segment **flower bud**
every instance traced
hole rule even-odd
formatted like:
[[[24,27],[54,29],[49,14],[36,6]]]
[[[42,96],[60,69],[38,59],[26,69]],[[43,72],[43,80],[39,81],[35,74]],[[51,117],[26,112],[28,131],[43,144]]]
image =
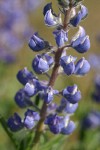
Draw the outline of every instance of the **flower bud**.
[[[24,124],[26,128],[31,129],[35,126],[36,122],[39,121],[40,117],[38,113],[32,110],[28,109],[25,113]]]
[[[60,62],[60,64],[63,69],[65,74],[70,75],[74,73],[75,67],[74,62],[76,59],[77,58],[73,57],[71,55],[69,56],[65,56],[61,57]]]
[[[76,51],[80,53],[84,53],[88,51],[90,48],[90,41],[89,36],[85,36],[79,45],[78,45],[74,47],[73,47]]]
[[[84,5],[80,5],[80,11],[70,20],[70,24],[71,24],[75,27],[80,23],[82,19],[83,19],[88,15],[88,11],[86,7]]]
[[[59,107],[57,107],[57,112],[61,112],[71,114],[75,112],[78,106],[78,103],[73,104],[68,101],[64,98],[62,98],[61,103]]]
[[[47,11],[44,17],[45,24],[50,27],[55,26],[61,25],[62,24],[61,15],[60,14],[57,16],[56,16],[53,14],[51,9]]]
[[[82,53],[87,52],[87,49],[88,51],[90,47],[90,43],[89,36],[86,36],[86,34],[84,28],[80,26],[79,29],[79,30],[72,39],[71,41],[71,45],[77,52]]]
[[[33,96],[38,92],[37,85],[37,80],[34,79],[30,82],[26,83],[25,87],[24,88],[25,93],[26,92],[28,96]]]
[[[39,74],[41,74],[47,72],[52,65],[53,63],[53,58],[47,54],[42,54],[44,55],[37,55],[34,59],[32,63],[32,66],[35,72]]]
[[[11,131],[15,132],[20,130],[24,127],[22,121],[20,117],[17,113],[14,113],[14,116],[12,116],[8,119],[7,124]]]
[[[57,134],[61,132],[61,130],[64,126],[64,117],[56,115],[57,114],[52,114],[48,116],[47,117],[45,121],[45,125],[46,123],[49,127],[50,131],[54,133],[55,134]]]
[[[67,135],[71,134],[75,129],[76,127],[74,122],[73,121],[69,121],[68,125],[66,127],[62,128],[61,133]]]
[[[53,94],[54,96],[53,89],[50,87],[48,87],[48,88],[44,90],[43,96],[43,100],[48,104],[53,100]]]
[[[69,41],[68,40],[68,36],[67,31],[62,30],[64,29],[58,30],[58,29],[53,32],[53,33],[55,37],[56,42],[58,46],[59,47],[60,47],[64,46],[65,42]]]
[[[70,24],[74,26],[75,27],[80,23],[81,19],[82,15],[81,17],[81,12],[80,11],[70,20]]]
[[[21,108],[26,108],[24,107],[31,106],[32,105],[32,101],[31,103],[30,98],[24,90],[25,89],[21,89],[16,93],[15,97],[15,101],[17,105]]]
[[[37,52],[42,50],[46,48],[49,48],[49,44],[46,40],[45,42],[44,39],[40,38],[38,34],[39,33],[34,33],[34,34],[29,41],[29,45],[28,43],[29,46],[32,50]]]
[[[75,86],[69,86],[62,91],[62,95],[71,103],[74,104],[78,102],[81,98],[81,92],[77,89],[77,85],[73,85]]]
[[[71,45],[73,48],[80,44],[83,39],[86,35],[85,29],[81,26],[79,26],[79,29],[77,33],[72,37],[71,41]]]
[[[75,70],[74,74],[82,76],[80,75],[84,75],[88,73],[90,69],[90,65],[88,61],[87,60],[86,61],[84,57],[82,58],[77,62],[75,66]]]
[[[30,73],[26,67],[22,70],[21,70],[17,73],[17,77],[18,81],[24,85],[29,81],[30,81],[35,78],[36,78],[31,71]]]

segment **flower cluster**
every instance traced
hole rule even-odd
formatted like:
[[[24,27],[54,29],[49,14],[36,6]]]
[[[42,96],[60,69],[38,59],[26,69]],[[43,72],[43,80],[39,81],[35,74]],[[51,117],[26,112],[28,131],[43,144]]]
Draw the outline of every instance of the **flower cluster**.
[[[34,1],[36,0],[24,0],[23,2],[20,0],[9,0],[9,4],[7,0],[0,0],[0,34],[2,38],[0,40],[0,60],[1,60],[5,62],[12,62],[14,59],[14,55],[12,55],[12,53],[14,54],[14,52],[19,50],[22,46],[26,38],[28,40],[31,35],[31,33],[33,30],[29,23],[29,12],[35,9],[41,2],[40,0]]]
[[[75,128],[75,122],[71,121],[70,116],[75,112],[78,107],[78,103],[81,98],[81,93],[76,84],[70,85],[59,91],[56,89],[54,89],[54,83],[56,79],[59,74],[66,74],[66,76],[74,75],[77,76],[82,76],[88,73],[90,66],[87,60],[83,57],[78,60],[76,59],[78,58],[71,55],[67,55],[67,50],[73,49],[79,53],[84,53],[88,51],[90,47],[90,42],[89,37],[86,33],[84,28],[78,25],[86,16],[88,12],[86,7],[79,1],[73,0],[63,1],[65,0],[60,0],[59,3],[61,12],[64,17],[64,22],[61,15],[62,14],[55,14],[52,7],[52,3],[49,3],[45,6],[43,11],[45,24],[49,27],[53,27],[54,29],[53,34],[57,45],[56,48],[38,34],[37,32],[33,34],[29,41],[29,47],[33,50],[31,51],[37,52],[45,50],[44,52],[35,56],[32,62],[32,68],[36,74],[43,74],[48,76],[48,81],[42,81],[26,68],[19,71],[17,75],[17,80],[25,86],[17,92],[15,96],[15,100],[17,105],[22,108],[29,107],[34,107],[35,110],[29,108],[25,113],[25,117],[23,120],[16,114],[8,119],[8,124],[9,128],[13,131],[17,131],[25,127],[28,129],[33,129],[38,122],[38,129],[42,121],[44,124],[44,131],[48,128],[52,133],[57,134],[59,133],[67,135],[72,133]],[[34,103],[32,99],[34,95],[39,95],[43,102],[42,108],[38,108]],[[78,27],[79,29],[77,33],[69,41],[68,32],[74,27]],[[61,99],[59,104],[54,101],[54,96],[56,96]],[[46,73],[50,70],[52,70],[52,73]]]

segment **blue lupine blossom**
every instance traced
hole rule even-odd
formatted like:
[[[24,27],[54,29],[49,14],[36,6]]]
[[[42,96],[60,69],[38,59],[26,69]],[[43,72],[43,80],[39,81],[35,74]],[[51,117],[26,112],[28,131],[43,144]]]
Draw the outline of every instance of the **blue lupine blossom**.
[[[28,70],[25,66],[25,68],[19,71],[18,70],[17,77],[18,81],[24,85],[28,82],[35,78],[36,78],[33,74],[32,72],[28,71]]]
[[[76,51],[80,53],[84,53],[88,51],[90,48],[90,43],[89,36],[85,36],[87,37],[84,37],[82,41],[81,40],[80,44],[74,47],[73,47]]]
[[[11,131],[15,132],[20,130],[24,127],[22,121],[20,117],[17,113],[14,113],[14,116],[10,117],[7,122],[8,126],[9,127]]]
[[[57,30],[53,32],[54,36],[55,36],[56,42],[59,48],[60,47],[61,47],[65,45],[65,42],[69,41],[68,40],[68,36],[67,32],[62,29],[60,30],[57,29]]]
[[[64,128],[66,123],[68,122],[69,118],[70,117],[65,117],[59,116],[55,114],[53,115],[54,114],[50,115],[46,118],[45,123],[46,124],[48,124],[50,131],[54,133],[55,134],[61,133],[62,128]]]
[[[90,43],[89,36],[86,35],[85,30],[81,27],[79,27],[79,30],[72,39],[71,42],[72,49],[73,47],[77,52],[82,53],[83,53],[87,52],[90,48]]]
[[[82,19],[86,18],[86,17],[88,14],[88,9],[83,5],[81,5],[81,17]]]
[[[68,125],[66,127],[62,128],[61,133],[67,135],[71,134],[75,129],[76,127],[74,122],[73,121],[69,121]]]
[[[42,55],[37,55],[34,59],[32,64],[32,68],[33,67],[35,72],[39,74],[47,72],[49,70],[49,66],[47,61],[40,56]]]
[[[71,114],[75,112],[78,107],[78,103],[73,104],[67,101],[67,103],[66,107],[64,111],[67,113]]]
[[[73,104],[68,101],[67,99],[63,98],[61,99],[61,103],[57,108],[57,112],[61,112],[62,113],[63,112],[71,114],[75,112],[78,107],[78,103]]]
[[[87,8],[83,5],[81,5],[80,8],[80,10],[70,21],[71,24],[76,27],[80,22],[80,21],[86,17],[88,13],[88,12]]]
[[[73,85],[75,86],[69,86],[62,91],[62,94],[70,103],[74,104],[78,102],[81,98],[81,93],[78,89],[77,85]]]
[[[51,67],[52,66],[54,62],[54,58],[49,55],[45,53],[45,54],[42,55],[42,57],[44,60],[45,58],[48,63],[49,67]]]
[[[41,74],[47,72],[49,70],[53,63],[53,58],[46,54],[42,54],[44,55],[37,55],[34,59],[32,63],[32,66],[35,72],[39,74]]]
[[[30,82],[26,83],[26,84],[24,88],[24,90],[27,94],[29,96],[33,96],[38,92],[37,87],[36,83],[37,85],[37,80],[33,79],[31,84]]]
[[[16,93],[15,97],[15,101],[17,105],[21,108],[24,108],[32,105],[32,101],[31,103],[30,98],[24,90],[25,89],[21,89]]]
[[[49,43],[46,41],[43,40],[45,39],[40,38],[38,34],[39,33],[34,33],[30,40],[29,41],[29,46],[32,50],[37,52],[49,47]]]
[[[90,65],[88,61],[86,60],[85,59],[84,57],[82,58],[76,63],[75,68],[75,72],[73,72],[77,75],[81,75],[79,76],[84,75],[88,73],[90,69]]]
[[[28,109],[25,113],[24,124],[26,128],[31,129],[35,126],[36,122],[39,121],[40,117],[38,113],[32,110]]]
[[[44,101],[48,104],[53,100],[53,94],[54,96],[53,89],[50,87],[48,87],[44,92],[44,96],[43,97]]]
[[[75,17],[70,20],[70,24],[76,27],[80,22],[81,20],[81,12],[77,12],[79,13],[75,15]]]
[[[57,15],[53,13],[52,9],[53,8],[49,9],[50,7],[47,6],[44,11],[45,17],[44,15],[44,20],[46,25],[52,27],[53,26],[57,26],[62,24],[61,16],[60,13],[57,17]]]
[[[81,26],[79,26],[79,29],[77,33],[72,37],[71,42],[71,46],[74,47],[75,47],[80,44],[80,43],[86,35],[85,29]]]
[[[65,74],[70,75],[74,73],[75,67],[74,62],[76,59],[77,58],[71,56],[71,55],[69,56],[65,56],[61,57],[60,61],[60,65],[61,65],[63,69]]]

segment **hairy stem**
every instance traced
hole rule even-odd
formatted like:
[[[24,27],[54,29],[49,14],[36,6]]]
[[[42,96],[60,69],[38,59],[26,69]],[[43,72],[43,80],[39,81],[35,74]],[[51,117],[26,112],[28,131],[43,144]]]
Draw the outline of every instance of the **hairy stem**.
[[[46,115],[47,107],[48,107],[46,103],[44,102],[40,112],[40,118],[41,118],[37,125],[35,136],[33,140],[32,146],[35,146],[38,142],[40,138],[40,136],[44,128],[44,121],[46,117]],[[49,86],[53,87],[57,78],[58,74],[58,72],[60,64],[59,65],[60,58],[62,54],[64,48],[62,47],[63,48],[58,48],[58,49],[55,53],[55,64],[53,68],[52,72],[48,86]],[[66,11],[64,18],[63,27],[64,30],[66,31],[68,27],[68,25],[70,18],[70,14],[72,6],[71,3],[72,5],[72,1],[70,0],[70,4],[69,7],[71,7],[67,10]]]

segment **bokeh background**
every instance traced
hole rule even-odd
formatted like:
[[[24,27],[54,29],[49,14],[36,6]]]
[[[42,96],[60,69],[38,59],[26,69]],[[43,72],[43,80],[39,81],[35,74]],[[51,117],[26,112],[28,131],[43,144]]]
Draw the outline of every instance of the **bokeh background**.
[[[31,64],[35,54],[28,46],[28,41],[33,32],[38,31],[40,35],[44,38],[45,38],[53,44],[55,44],[52,33],[53,29],[49,28],[44,25],[44,20],[42,12],[44,6],[47,2],[51,2],[51,1],[47,0],[42,0],[39,5],[35,5],[35,0],[33,0],[34,2],[34,6],[30,11],[26,10],[25,11],[27,19],[28,24],[30,28],[28,35],[21,37],[21,41],[23,44],[13,51],[13,47],[9,54],[14,56],[15,57],[10,57],[6,62],[6,59],[0,59],[0,114],[1,114],[6,118],[12,114],[17,111],[18,112],[22,113],[23,110],[20,110],[16,105],[14,99],[15,93],[23,86],[17,81],[16,76],[17,72],[21,69],[27,66],[28,70],[32,70]],[[86,150],[99,150],[100,148],[100,128],[90,129],[85,132],[84,139],[80,138],[81,123],[82,118],[92,110],[96,110],[100,111],[100,103],[98,104],[92,101],[92,96],[91,96],[94,90],[94,81],[96,74],[100,73],[99,67],[100,63],[99,57],[98,60],[97,67],[96,65],[94,69],[91,65],[91,71],[86,76],[77,78],[78,77],[71,76],[73,77],[68,77],[64,76],[58,78],[56,83],[55,86],[57,89],[61,89],[70,84],[74,83],[78,84],[78,86],[82,93],[82,99],[79,103],[79,105],[78,109],[72,118],[76,121],[77,125],[77,129],[76,130],[71,136],[66,138],[64,143],[63,144],[63,150],[76,150],[82,150],[82,145],[84,145],[85,149]],[[90,37],[91,43],[91,47],[89,51],[83,56],[87,58],[88,60],[92,54],[94,54],[98,56],[100,55],[100,1],[98,0],[97,1],[93,0],[84,0],[84,5],[88,8],[89,14],[86,20],[82,21],[81,24],[86,30],[86,32]],[[0,150],[6,150],[10,149],[14,150],[9,138],[3,129],[3,128],[0,124]],[[53,3],[53,7],[56,12],[58,12],[56,0],[52,1]],[[22,26],[21,30],[25,25],[26,24],[22,21],[20,27],[20,23],[15,26],[18,26],[14,28],[19,28]],[[74,56],[81,57],[81,54],[77,54],[73,49],[71,53]],[[70,38],[77,30],[77,29],[70,34]],[[22,36],[19,34],[23,34],[18,31],[17,36],[17,37]],[[93,64],[94,64],[96,60],[95,59],[91,59]],[[2,53],[1,46],[2,45],[0,42],[0,53]],[[1,5],[2,0],[0,0],[0,9],[2,4]],[[1,24],[0,30],[0,34],[1,32],[2,26]],[[3,32],[0,37],[1,40],[2,38]],[[45,77],[41,76],[40,78],[42,79]],[[21,4],[20,9],[22,9],[22,5]],[[23,3],[25,1],[24,0],[21,2]],[[6,50],[8,55],[8,50]],[[0,18],[2,21],[2,16],[1,18]],[[8,0],[3,0],[6,1]]]

